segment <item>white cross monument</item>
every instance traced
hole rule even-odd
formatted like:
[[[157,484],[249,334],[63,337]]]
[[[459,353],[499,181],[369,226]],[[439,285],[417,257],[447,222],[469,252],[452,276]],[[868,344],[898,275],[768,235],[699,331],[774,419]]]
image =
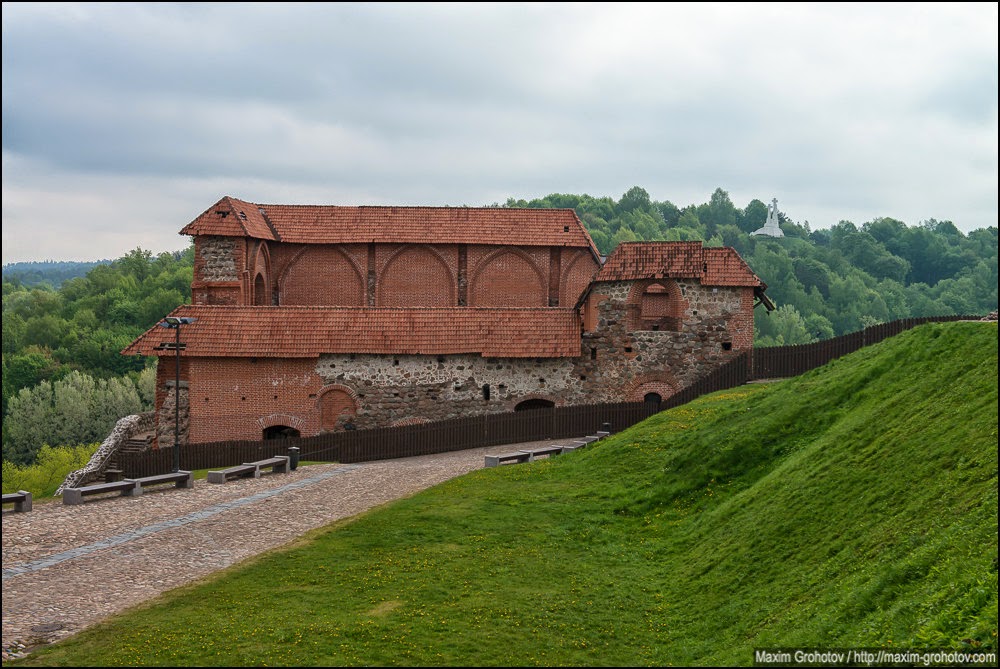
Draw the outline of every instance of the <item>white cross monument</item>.
[[[764,226],[750,234],[754,235],[762,235],[774,237],[784,237],[783,233],[779,226],[777,204],[777,199],[774,198],[771,205],[768,206],[768,215]]]

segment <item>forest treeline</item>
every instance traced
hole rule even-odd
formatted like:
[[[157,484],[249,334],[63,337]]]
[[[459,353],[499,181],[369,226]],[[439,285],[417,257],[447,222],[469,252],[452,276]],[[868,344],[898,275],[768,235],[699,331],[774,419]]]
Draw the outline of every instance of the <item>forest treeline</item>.
[[[621,242],[647,240],[702,241],[708,246],[733,246],[768,287],[767,294],[779,308],[767,316],[761,308],[755,313],[756,346],[769,346],[806,343],[855,331],[873,324],[909,317],[947,315],[984,314],[997,308],[997,226],[962,233],[951,221],[927,220],[911,226],[893,218],[878,218],[858,225],[846,219],[828,229],[813,230],[778,212],[784,239],[750,235],[767,221],[767,204],[755,198],[743,208],[735,207],[726,191],[717,187],[707,203],[680,208],[669,201],[653,201],[645,189],[635,186],[618,200],[580,195],[554,194],[535,200],[508,199],[504,207],[573,208],[584,223],[601,253],[607,254]]]
[[[734,247],[768,286],[767,293],[779,307],[773,313],[755,312],[756,346],[806,343],[854,331],[872,324],[908,317],[984,313],[997,309],[997,227],[963,233],[950,221],[927,220],[912,226],[888,217],[857,224],[844,220],[829,229],[812,230],[779,213],[784,238],[750,236],[766,222],[767,206],[757,198],[738,209],[724,190],[718,187],[707,203],[680,208],[668,201],[655,201],[638,185],[618,198],[555,194],[531,201],[510,199],[499,207],[574,208],[602,254],[608,254],[619,242],[646,240],[702,240],[706,245]],[[69,446],[103,439],[120,416],[151,408],[154,360],[123,356],[118,352],[175,307],[190,300],[194,247],[182,252],[155,254],[138,248],[119,259],[92,267],[84,276],[66,279],[32,275],[28,283],[15,273],[3,278],[3,458],[21,465],[33,462],[42,445]]]
[[[12,263],[2,266],[2,272],[3,278],[20,283],[25,286],[36,286],[44,283],[58,289],[64,281],[74,278],[85,276],[90,270],[99,265],[110,264],[112,260],[104,260],[83,262],[77,261],[49,261],[33,261]]]
[[[42,446],[73,446],[103,440],[120,417],[152,408],[155,360],[123,355],[119,352],[178,305],[189,301],[193,269],[193,246],[183,252],[154,254],[139,248],[108,264],[97,264],[83,276],[65,279],[56,290],[52,278],[32,276],[28,285],[15,273],[3,277],[2,335],[3,459],[21,465],[33,463]]]

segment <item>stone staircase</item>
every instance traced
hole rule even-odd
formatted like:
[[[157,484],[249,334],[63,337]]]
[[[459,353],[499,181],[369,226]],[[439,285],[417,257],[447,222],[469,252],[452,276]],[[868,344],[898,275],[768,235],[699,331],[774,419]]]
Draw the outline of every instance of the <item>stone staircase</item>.
[[[151,448],[154,435],[154,431],[148,431],[143,433],[137,434],[128,439],[109,459],[107,465],[107,470],[122,470],[120,454],[125,453],[132,454],[141,453],[147,451]]]

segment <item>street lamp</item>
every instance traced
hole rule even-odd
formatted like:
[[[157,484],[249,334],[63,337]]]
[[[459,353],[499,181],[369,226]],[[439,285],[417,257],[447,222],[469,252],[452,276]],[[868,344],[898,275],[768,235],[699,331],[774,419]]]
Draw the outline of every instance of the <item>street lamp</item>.
[[[175,374],[175,419],[173,465],[173,472],[178,472],[180,468],[179,439],[179,394],[180,372],[180,353],[187,345],[180,342],[180,330],[182,325],[194,323],[197,319],[190,317],[179,317],[167,316],[158,326],[175,330],[175,340],[174,344],[164,343],[155,348],[162,350],[175,350],[176,357]]]

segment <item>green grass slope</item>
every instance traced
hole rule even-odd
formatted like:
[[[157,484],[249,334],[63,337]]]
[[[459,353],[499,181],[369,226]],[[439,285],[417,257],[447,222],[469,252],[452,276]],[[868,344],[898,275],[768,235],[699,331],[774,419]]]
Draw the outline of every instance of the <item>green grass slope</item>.
[[[185,588],[32,656],[25,663],[56,665],[751,665],[754,648],[783,646],[997,648],[997,324],[955,323],[922,326],[790,381],[723,391],[653,418],[596,446],[548,461],[479,471],[321,532],[202,584]]]

